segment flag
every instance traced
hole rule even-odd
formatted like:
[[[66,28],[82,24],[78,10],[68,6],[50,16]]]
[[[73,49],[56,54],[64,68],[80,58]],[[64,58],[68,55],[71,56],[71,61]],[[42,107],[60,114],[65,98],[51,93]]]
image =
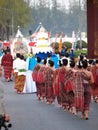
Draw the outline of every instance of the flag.
[[[75,39],[75,32],[73,30],[72,35],[72,49],[74,49],[74,45]]]
[[[56,33],[55,38],[55,40],[52,46],[53,50],[57,41],[58,35],[58,33]]]
[[[61,33],[60,38],[59,48],[59,52],[61,52],[62,48],[62,35]]]
[[[50,31],[49,33],[48,31],[48,37],[50,40],[51,35]]]

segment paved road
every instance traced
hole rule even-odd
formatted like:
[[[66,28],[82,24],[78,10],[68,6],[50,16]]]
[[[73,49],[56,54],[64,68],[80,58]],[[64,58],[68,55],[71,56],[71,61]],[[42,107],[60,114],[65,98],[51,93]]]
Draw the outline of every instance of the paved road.
[[[89,114],[90,119],[86,121],[87,120],[81,120],[80,115],[76,116],[73,115],[67,111],[65,112],[60,108],[58,107],[57,102],[54,106],[52,105],[47,105],[47,104],[37,100],[35,94],[16,94],[14,91],[13,86],[13,82],[5,82],[3,78],[2,80],[4,84],[4,96],[6,105],[6,109],[9,114],[10,114],[11,118],[11,122],[13,125],[13,127],[9,129],[14,130],[98,130],[98,104],[97,104],[93,102],[91,103],[90,116]]]

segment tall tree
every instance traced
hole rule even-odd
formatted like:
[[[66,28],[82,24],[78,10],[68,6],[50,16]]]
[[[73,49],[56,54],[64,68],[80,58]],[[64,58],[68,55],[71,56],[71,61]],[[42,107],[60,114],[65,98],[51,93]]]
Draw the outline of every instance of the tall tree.
[[[28,4],[28,3],[23,0],[0,0],[0,18],[1,16],[0,23],[0,30],[1,38],[3,39],[7,39],[8,41],[9,35],[13,35],[11,34],[14,33],[15,30],[16,32],[17,26],[26,27],[27,27],[27,26],[30,21],[30,15],[29,17],[30,12],[30,8]]]

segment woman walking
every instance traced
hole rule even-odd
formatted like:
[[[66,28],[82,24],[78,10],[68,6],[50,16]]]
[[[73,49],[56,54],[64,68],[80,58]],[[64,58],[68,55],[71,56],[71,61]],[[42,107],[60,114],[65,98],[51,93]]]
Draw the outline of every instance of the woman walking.
[[[89,112],[91,100],[91,84],[95,83],[94,82],[94,79],[92,74],[93,73],[87,70],[88,64],[87,60],[86,60],[84,61],[83,62],[83,69],[82,76],[83,80],[84,94],[84,110],[82,116],[83,119],[84,117],[87,121],[89,117]]]
[[[13,80],[11,78],[12,74],[13,60],[13,58],[11,54],[9,48],[7,51],[6,49],[5,55],[2,57],[1,64],[3,66],[4,70],[4,76],[6,80],[7,82],[8,80],[8,82]]]

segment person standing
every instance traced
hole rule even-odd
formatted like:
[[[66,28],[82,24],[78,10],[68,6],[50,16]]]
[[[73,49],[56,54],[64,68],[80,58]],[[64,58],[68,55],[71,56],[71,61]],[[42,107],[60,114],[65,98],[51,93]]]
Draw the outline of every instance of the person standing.
[[[98,103],[98,60],[96,60],[95,63],[95,65],[93,65],[91,71],[93,74],[94,79],[94,83],[92,88],[92,92],[93,98],[96,103]]]
[[[84,88],[83,84],[82,71],[82,62],[80,61],[78,62],[77,63],[77,71],[75,73],[74,87],[74,91],[75,101],[75,106],[76,112],[74,112],[75,116],[76,114],[77,116],[78,112],[81,112],[81,116],[84,110]]]
[[[13,69],[14,81],[14,89],[17,91],[18,78],[18,71],[17,66],[19,65],[20,57],[20,53],[16,53],[16,59],[13,60]]]
[[[27,71],[26,72],[26,79],[24,88],[23,93],[35,93],[36,91],[36,85],[34,80],[33,82],[32,76],[32,72],[34,68],[37,63],[37,62],[34,56],[33,55],[32,53],[30,57],[29,55],[26,60]]]
[[[9,48],[7,51],[6,49],[5,55],[2,57],[1,62],[1,66],[3,66],[4,70],[4,76],[6,80],[6,81],[10,82],[8,81],[12,81],[11,77],[12,75],[13,61],[13,58],[11,54]]]
[[[61,107],[61,103],[60,90],[60,85],[58,75],[59,72],[61,67],[62,67],[61,60],[59,60],[58,65],[59,67],[55,69],[53,81],[53,84],[54,94],[57,99],[57,100],[59,107]]]
[[[91,91],[91,86],[94,82],[94,78],[93,77],[92,72],[91,72],[87,70],[88,64],[87,60],[83,61],[83,67],[82,76],[83,80],[84,92],[84,111],[82,115],[82,118],[85,118],[87,121],[89,117],[87,116],[89,116],[89,112],[91,100],[91,96],[92,92]]]
[[[53,66],[54,66],[54,62],[51,60],[49,60],[47,65],[48,65],[46,70],[45,73],[45,81],[46,95],[46,103],[49,104],[54,104],[55,100],[55,97],[53,89],[53,82],[54,74],[55,70]]]
[[[39,82],[37,80],[38,72],[41,67],[41,60],[38,56],[37,58],[37,63],[34,68],[32,72],[32,77],[34,82],[35,80],[36,86],[36,88],[37,92],[36,92],[38,100],[41,100],[41,86]]]
[[[65,75],[68,70],[69,70],[68,65],[68,60],[66,58],[62,58],[64,59],[61,59],[62,66],[59,71],[58,76],[59,83],[60,87],[60,92],[61,104],[64,111],[65,111],[68,105],[68,101],[67,103],[68,100],[67,97],[67,93],[66,93],[64,85]]]
[[[17,93],[23,93],[24,85],[25,85],[26,73],[27,68],[26,65],[26,61],[24,60],[24,56],[22,55],[20,55],[20,59],[18,63],[20,65],[17,66],[18,72],[18,82],[17,89]]]
[[[41,99],[43,103],[45,100],[46,94],[45,81],[45,73],[47,69],[46,64],[47,64],[47,60],[45,58],[43,61],[42,59],[42,64],[38,72],[37,82],[40,84],[41,94]]]
[[[70,59],[74,61],[75,55],[75,53],[73,49],[72,48],[69,54]]]

